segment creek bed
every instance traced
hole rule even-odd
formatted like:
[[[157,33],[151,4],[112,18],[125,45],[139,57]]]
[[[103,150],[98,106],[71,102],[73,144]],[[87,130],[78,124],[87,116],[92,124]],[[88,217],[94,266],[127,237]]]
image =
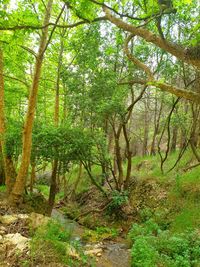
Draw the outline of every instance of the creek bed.
[[[100,243],[88,244],[81,242],[85,230],[87,229],[76,222],[68,218],[60,212],[55,209],[53,209],[52,214],[52,218],[56,219],[57,220],[62,224],[64,228],[72,233],[72,239],[78,240],[82,243],[83,247],[94,247],[96,246],[102,248],[102,252],[100,257],[96,257],[96,267],[129,267],[131,266],[130,261],[130,251],[127,244],[125,240],[121,239],[120,241],[104,241]]]

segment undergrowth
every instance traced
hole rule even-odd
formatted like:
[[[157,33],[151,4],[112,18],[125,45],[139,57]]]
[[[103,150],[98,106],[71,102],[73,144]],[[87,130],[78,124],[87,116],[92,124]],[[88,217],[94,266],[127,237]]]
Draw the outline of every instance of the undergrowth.
[[[176,233],[172,234],[169,230],[164,230],[160,229],[159,225],[152,220],[148,220],[142,225],[137,224],[133,224],[128,236],[131,241],[133,245],[131,250],[132,262],[132,267],[155,267],[159,266],[172,267],[198,267],[200,263],[200,235],[198,230],[194,230],[190,229],[181,233]]]
[[[65,266],[86,266],[87,258],[84,254],[78,241],[71,241],[71,236],[70,232],[66,231],[58,222],[53,221],[49,221],[48,224],[44,225],[37,229],[32,238],[30,252],[31,250],[31,258],[32,262],[39,264],[44,264],[48,265],[50,263],[61,263]]]

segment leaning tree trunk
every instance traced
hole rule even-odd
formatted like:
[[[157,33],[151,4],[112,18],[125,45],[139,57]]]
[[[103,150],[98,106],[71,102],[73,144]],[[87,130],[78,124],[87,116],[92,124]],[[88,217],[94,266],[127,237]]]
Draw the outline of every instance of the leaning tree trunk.
[[[36,57],[36,61],[34,70],[34,74],[29,96],[28,109],[26,116],[24,127],[23,136],[22,156],[21,160],[21,164],[19,170],[14,187],[10,195],[10,202],[14,204],[20,203],[23,199],[23,195],[25,187],[26,179],[30,162],[32,142],[32,132],[34,120],[37,98],[38,91],[43,59],[47,43],[48,31],[48,27],[46,27],[42,30],[42,34],[39,47],[38,53]],[[51,12],[53,0],[49,0],[47,5],[46,12],[43,25],[47,25],[49,23]]]

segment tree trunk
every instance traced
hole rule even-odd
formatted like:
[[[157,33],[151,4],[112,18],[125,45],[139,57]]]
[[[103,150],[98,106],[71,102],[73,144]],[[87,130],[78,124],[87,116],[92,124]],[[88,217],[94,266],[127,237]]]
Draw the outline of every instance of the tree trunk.
[[[170,152],[175,152],[176,150],[177,142],[178,128],[179,127],[175,126],[173,128],[172,138]]]
[[[60,81],[60,73],[62,65],[62,59],[64,46],[63,45],[63,41],[61,38],[61,44],[58,61],[58,67],[56,85],[55,106],[54,115],[54,124],[57,128],[59,124],[59,105]],[[49,199],[49,210],[48,212],[50,216],[54,204],[55,198],[55,196],[57,192],[57,188],[58,166],[58,159],[55,159],[53,164],[53,168],[51,178],[50,188]]]
[[[126,157],[128,162],[127,163],[127,169],[126,178],[124,184],[124,188],[125,190],[129,188],[128,187],[130,182],[131,175],[132,163],[132,152],[130,148],[130,141],[128,137],[126,126],[127,125],[123,125],[123,131],[126,143]]]
[[[121,149],[119,141],[119,136],[115,136],[115,150],[116,160],[118,171],[118,181],[119,189],[121,189],[121,187],[123,184],[123,163],[121,153]]]
[[[4,168],[3,155],[1,145],[0,146],[0,185],[4,185],[5,183],[5,173]]]
[[[30,192],[33,193],[33,186],[35,182],[36,178],[36,170],[35,169],[36,165],[34,160],[31,164],[31,170],[30,185]]]
[[[27,174],[28,174],[28,170],[30,162],[32,142],[32,132],[34,120],[37,98],[38,91],[43,59],[45,50],[47,43],[48,31],[48,27],[46,27],[42,30],[42,34],[40,42],[38,54],[37,54],[32,85],[29,96],[28,109],[26,116],[24,127],[23,136],[22,156],[21,163],[19,170],[14,187],[10,196],[10,202],[14,204],[21,203],[23,199],[23,195],[25,187]],[[49,0],[47,5],[46,12],[43,25],[47,25],[49,23],[51,12],[53,0]]]
[[[3,184],[5,179],[5,163],[4,148],[5,142],[4,144],[5,132],[5,116],[4,111],[5,113],[4,106],[4,87],[3,68],[3,52],[0,46],[0,184]]]
[[[148,154],[148,143],[149,127],[149,123],[148,108],[147,109],[148,103],[148,97],[147,100],[145,102],[144,120],[144,136],[143,140],[142,155],[144,156]]]

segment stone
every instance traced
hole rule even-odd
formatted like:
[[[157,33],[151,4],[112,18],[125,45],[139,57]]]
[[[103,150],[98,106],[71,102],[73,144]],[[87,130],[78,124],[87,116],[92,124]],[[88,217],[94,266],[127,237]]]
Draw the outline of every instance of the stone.
[[[20,219],[25,220],[29,218],[29,215],[27,214],[17,214],[16,216]]]
[[[97,257],[101,257],[102,255],[102,253],[97,253],[96,255]]]
[[[8,225],[13,223],[17,221],[18,219],[16,215],[5,215],[0,217],[0,221],[3,225],[4,224]]]
[[[100,253],[101,254],[102,253],[102,249],[100,248],[95,248],[97,249],[87,250],[86,249],[85,254],[90,256],[99,254]]]
[[[0,243],[4,242],[3,241],[3,237],[4,236],[0,235]]]
[[[4,226],[0,226],[0,235],[2,235],[6,233],[6,228]]]
[[[19,233],[14,233],[16,234],[8,234],[4,236],[4,242],[6,242],[7,244],[7,242],[12,244],[16,246],[15,247],[21,251],[22,251],[27,248],[28,248],[29,244],[29,239],[23,236]]]

